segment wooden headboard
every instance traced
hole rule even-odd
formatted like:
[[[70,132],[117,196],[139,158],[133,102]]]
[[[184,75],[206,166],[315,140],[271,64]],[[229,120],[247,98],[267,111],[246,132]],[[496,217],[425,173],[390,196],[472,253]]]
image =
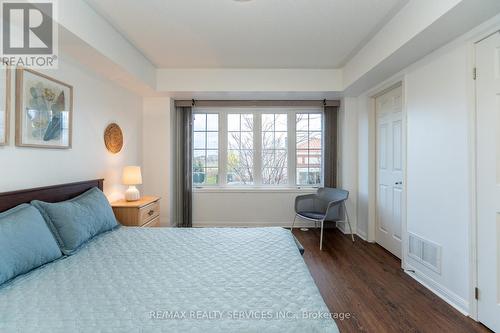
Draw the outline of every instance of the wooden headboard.
[[[71,199],[94,187],[98,187],[102,191],[104,179],[97,179],[93,180],[57,185],[14,191],[10,192],[0,193],[0,213],[23,203],[28,203],[34,200],[39,200],[47,202],[58,202]]]

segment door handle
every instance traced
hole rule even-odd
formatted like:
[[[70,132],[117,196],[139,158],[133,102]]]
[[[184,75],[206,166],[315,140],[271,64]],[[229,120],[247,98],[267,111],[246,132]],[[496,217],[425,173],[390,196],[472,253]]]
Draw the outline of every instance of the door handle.
[[[404,183],[401,181],[397,181],[399,182],[395,182],[395,185],[401,185]]]

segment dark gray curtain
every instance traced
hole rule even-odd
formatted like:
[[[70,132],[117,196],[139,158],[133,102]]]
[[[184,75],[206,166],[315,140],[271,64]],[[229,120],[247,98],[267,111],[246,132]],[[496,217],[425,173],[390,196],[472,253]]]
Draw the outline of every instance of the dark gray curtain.
[[[324,142],[325,145],[324,150],[324,186],[334,188],[337,186],[337,143],[338,121],[338,107],[330,106],[324,106],[324,126],[325,124],[324,133],[325,137]]]
[[[174,140],[173,149],[175,149],[174,174],[175,183],[173,192],[174,200],[174,225],[178,227],[192,227],[192,107],[177,107],[175,111],[173,124]]]

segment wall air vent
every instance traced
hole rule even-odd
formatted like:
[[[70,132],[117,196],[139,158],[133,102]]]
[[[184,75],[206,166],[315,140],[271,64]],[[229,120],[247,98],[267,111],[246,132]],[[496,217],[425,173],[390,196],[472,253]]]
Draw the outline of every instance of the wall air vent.
[[[415,260],[421,264],[434,271],[439,274],[441,274],[441,246],[428,240],[426,240],[412,233],[409,233],[409,247],[408,251],[409,257]]]

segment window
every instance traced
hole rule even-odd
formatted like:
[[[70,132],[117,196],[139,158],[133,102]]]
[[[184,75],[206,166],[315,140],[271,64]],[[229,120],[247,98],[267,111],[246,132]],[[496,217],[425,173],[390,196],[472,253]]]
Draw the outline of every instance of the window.
[[[288,143],[287,114],[262,114],[262,124],[261,128],[262,132],[262,184],[286,184],[288,181],[287,155]]]
[[[219,157],[219,141],[218,137],[219,119],[219,115],[210,113],[197,113],[193,115],[193,157],[192,161],[193,179],[193,183],[195,186],[204,185],[214,185],[218,183],[218,179],[219,167],[218,163]]]
[[[193,186],[221,185],[226,187],[237,186],[318,186],[322,185],[323,155],[323,114],[319,108],[298,110],[281,108],[263,109],[235,109],[231,108],[221,109],[196,110],[193,115],[194,120],[193,131]]]
[[[296,167],[297,176],[296,177],[298,185],[316,185],[321,184],[322,156],[322,114],[306,113],[296,113],[296,154],[297,158]]]
[[[249,185],[254,184],[254,154],[253,141],[254,125],[253,114],[228,114],[227,117],[228,146],[227,155],[227,185]]]

